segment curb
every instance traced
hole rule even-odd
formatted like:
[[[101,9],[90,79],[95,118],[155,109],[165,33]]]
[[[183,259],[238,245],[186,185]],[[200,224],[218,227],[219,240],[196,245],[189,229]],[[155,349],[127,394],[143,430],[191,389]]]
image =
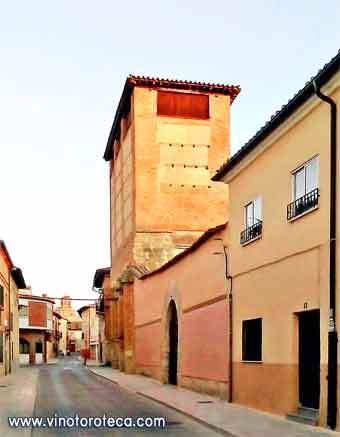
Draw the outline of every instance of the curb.
[[[141,392],[136,392],[136,394],[158,403],[167,407],[199,423],[208,428],[212,429],[212,430],[228,437],[241,437],[241,435],[239,434],[233,434],[217,426],[210,423],[176,407],[169,403],[160,400],[149,395],[145,394]]]
[[[102,375],[96,373],[88,367],[86,366],[84,366],[89,372],[98,377],[107,381],[109,381],[114,384],[117,385],[118,385],[120,384],[116,381],[110,379]]]
[[[92,373],[92,374],[121,387],[126,390],[130,392],[162,405],[167,407],[183,415],[220,434],[229,437],[241,437],[240,434],[233,434],[223,429],[201,419],[174,406],[173,405],[153,397],[142,392],[136,391],[125,387],[121,385],[116,381],[96,373],[92,370],[90,368],[86,367],[88,371]]]

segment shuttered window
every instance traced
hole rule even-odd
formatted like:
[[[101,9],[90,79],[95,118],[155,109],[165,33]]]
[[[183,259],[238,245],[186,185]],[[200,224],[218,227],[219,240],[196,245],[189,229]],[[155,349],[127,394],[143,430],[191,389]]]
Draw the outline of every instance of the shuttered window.
[[[159,91],[157,95],[157,115],[190,118],[209,119],[209,96],[205,95],[185,93]]]
[[[4,290],[3,286],[0,285],[0,306],[3,306],[4,304]]]

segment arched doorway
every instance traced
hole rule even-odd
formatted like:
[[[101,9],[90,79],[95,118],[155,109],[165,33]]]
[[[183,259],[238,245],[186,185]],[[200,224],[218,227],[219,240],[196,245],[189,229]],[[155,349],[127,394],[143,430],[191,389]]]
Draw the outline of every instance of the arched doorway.
[[[169,319],[169,352],[168,375],[168,380],[169,384],[177,385],[177,379],[178,347],[178,319],[176,306],[174,301],[172,299],[169,305],[168,315]]]

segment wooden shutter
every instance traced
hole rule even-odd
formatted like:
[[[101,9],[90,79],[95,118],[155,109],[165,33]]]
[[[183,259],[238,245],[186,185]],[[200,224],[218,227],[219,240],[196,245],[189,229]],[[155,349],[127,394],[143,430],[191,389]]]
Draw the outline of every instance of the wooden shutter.
[[[158,91],[157,98],[157,115],[191,118],[208,119],[209,117],[209,95],[183,93],[162,91]]]

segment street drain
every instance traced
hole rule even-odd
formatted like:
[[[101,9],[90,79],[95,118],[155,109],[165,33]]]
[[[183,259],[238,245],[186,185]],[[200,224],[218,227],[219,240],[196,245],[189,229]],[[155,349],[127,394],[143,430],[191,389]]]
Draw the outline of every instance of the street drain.
[[[203,404],[207,404],[214,403],[214,401],[208,400],[204,400],[200,401],[197,401],[197,403]]]
[[[0,385],[0,388],[5,388],[9,386],[6,385]]]
[[[182,424],[181,422],[173,421],[166,421],[166,426],[180,425]]]

